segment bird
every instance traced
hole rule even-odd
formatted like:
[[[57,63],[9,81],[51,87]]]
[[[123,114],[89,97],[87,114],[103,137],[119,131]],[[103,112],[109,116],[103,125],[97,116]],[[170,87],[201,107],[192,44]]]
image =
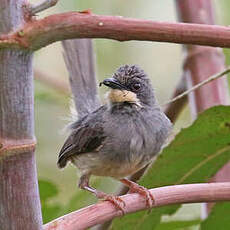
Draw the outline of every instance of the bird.
[[[123,65],[113,74],[111,78],[104,79],[100,84],[109,88],[107,95],[107,102],[97,109],[74,122],[70,126],[71,132],[60,151],[57,164],[59,168],[64,168],[69,161],[80,170],[79,188],[86,190],[94,194],[98,198],[110,201],[120,210],[125,214],[125,203],[120,197],[113,195],[107,194],[90,186],[89,181],[91,175],[111,177],[118,180],[130,188],[130,192],[136,192],[143,196],[146,200],[146,204],[151,208],[154,203],[154,198],[150,192],[144,187],[128,179],[127,177],[142,169],[152,162],[155,156],[160,152],[168,137],[172,128],[172,123],[167,117],[161,109],[155,95],[152,85],[148,76],[138,65]]]

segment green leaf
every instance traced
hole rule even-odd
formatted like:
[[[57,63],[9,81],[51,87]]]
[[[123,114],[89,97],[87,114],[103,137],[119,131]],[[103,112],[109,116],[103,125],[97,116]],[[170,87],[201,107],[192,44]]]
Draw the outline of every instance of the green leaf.
[[[177,184],[188,183],[206,182],[210,178],[228,161],[230,160],[230,106],[218,106],[217,107],[213,107],[200,114],[197,120],[189,127],[180,132],[168,147],[166,147],[146,174],[141,180],[140,184],[148,188]],[[145,211],[128,215],[114,221],[112,228],[115,229],[138,229],[153,230],[160,222],[162,215],[170,215],[176,212],[180,205],[173,205],[160,208],[156,208],[149,214]]]
[[[187,228],[192,226],[199,225],[201,221],[199,219],[197,220],[181,221],[176,221],[164,222],[160,224],[156,227],[156,230],[176,230],[183,229],[183,230],[187,229]]]
[[[41,202],[45,202],[50,198],[54,197],[58,195],[58,190],[56,186],[56,185],[49,181],[43,180],[40,179],[38,183],[39,184],[40,196]]]
[[[51,220],[55,219],[61,215],[62,211],[62,206],[57,204],[52,205],[48,205],[45,203],[41,203],[42,205],[42,210],[43,222],[46,223],[50,222]]]
[[[213,208],[210,214],[206,220],[202,222],[201,226],[201,230],[214,230],[218,229],[219,230],[223,230],[230,229],[230,223],[229,219],[230,209],[230,202],[220,202],[222,203],[217,203]]]
[[[41,201],[42,211],[43,218],[43,222],[46,223],[56,218],[60,215],[63,208],[59,203],[50,203],[50,199],[53,198],[55,198],[58,194],[58,190],[56,186],[56,185],[51,182],[44,180],[39,180],[38,184],[39,184],[40,197]]]

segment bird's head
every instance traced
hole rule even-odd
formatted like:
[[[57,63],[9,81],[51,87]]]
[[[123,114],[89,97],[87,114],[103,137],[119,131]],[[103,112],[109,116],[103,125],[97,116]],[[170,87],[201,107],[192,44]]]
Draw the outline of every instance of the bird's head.
[[[110,79],[109,77],[99,84],[104,84],[111,89],[108,95],[108,100],[109,98],[110,103],[123,103],[123,102],[135,104],[139,106],[151,105],[155,104],[155,99],[153,89],[149,79],[142,69],[135,65],[124,65],[119,68],[113,75]]]

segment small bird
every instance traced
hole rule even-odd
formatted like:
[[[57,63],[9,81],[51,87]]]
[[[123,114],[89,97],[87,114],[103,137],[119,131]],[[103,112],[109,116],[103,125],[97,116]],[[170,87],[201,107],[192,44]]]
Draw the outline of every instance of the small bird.
[[[71,133],[64,144],[59,154],[57,165],[61,168],[65,167],[68,161],[72,162],[81,172],[79,187],[95,194],[98,198],[102,198],[111,202],[124,213],[125,211],[125,205],[122,199],[116,196],[107,194],[94,188],[90,187],[89,182],[90,175],[103,176],[108,176],[117,179],[130,188],[131,192],[137,192],[145,197],[147,205],[150,207],[154,204],[154,198],[147,189],[125,178],[131,175],[138,171],[150,163],[158,152],[159,153],[169,134],[172,126],[171,122],[161,110],[159,105],[155,97],[153,88],[148,77],[141,68],[135,65],[123,65],[115,72],[112,77],[104,80],[100,85],[104,85],[111,88],[107,96],[108,102],[93,112],[78,120],[71,125]]]

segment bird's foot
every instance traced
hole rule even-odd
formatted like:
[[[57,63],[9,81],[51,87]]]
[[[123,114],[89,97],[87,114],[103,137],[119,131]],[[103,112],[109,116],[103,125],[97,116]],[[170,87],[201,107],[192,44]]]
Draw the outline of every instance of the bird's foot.
[[[125,210],[124,208],[126,205],[124,201],[125,200],[123,200],[118,196],[113,195],[104,193],[104,192],[96,190],[94,194],[95,194],[95,195],[98,199],[102,199],[108,201],[109,201],[119,210],[121,210],[123,215],[125,214]]]
[[[124,208],[126,205],[124,201],[118,196],[107,194],[101,191],[96,190],[96,189],[91,187],[87,185],[83,186],[81,188],[86,190],[92,193],[99,199],[105,200],[108,201],[110,201],[119,211],[120,209],[123,215],[125,214],[125,210]]]
[[[101,191],[99,191],[94,188],[90,186],[89,185],[89,175],[87,174],[83,175],[82,175],[79,182],[79,186],[80,188],[88,191],[94,194],[98,199],[102,199],[108,201],[110,201],[119,211],[120,209],[123,215],[125,214],[125,210],[124,208],[126,205],[124,201],[118,196],[107,194]]]
[[[150,209],[152,208],[155,202],[154,196],[149,191],[148,189],[140,185],[138,185],[138,184],[127,179],[121,179],[120,181],[128,187],[129,187],[131,193],[137,193],[144,197],[146,201],[146,206]]]

